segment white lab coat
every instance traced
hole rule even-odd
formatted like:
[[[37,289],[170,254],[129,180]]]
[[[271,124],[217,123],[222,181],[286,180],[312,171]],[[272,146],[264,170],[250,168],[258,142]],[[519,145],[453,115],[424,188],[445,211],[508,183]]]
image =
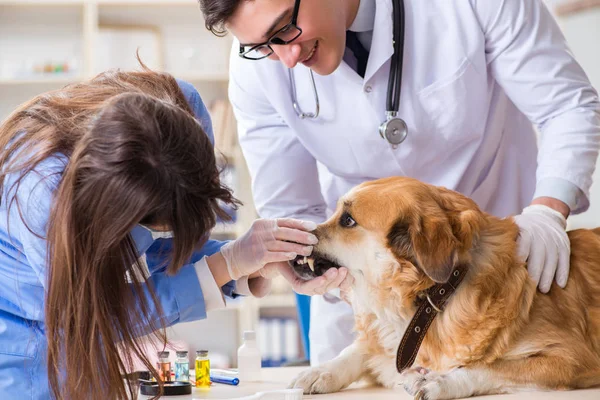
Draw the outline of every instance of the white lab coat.
[[[474,199],[483,210],[502,217],[518,213],[536,196],[547,195],[561,198],[560,190],[574,186],[579,192],[573,212],[585,210],[589,204],[588,195],[600,141],[600,108],[597,95],[581,68],[573,58],[557,25],[540,0],[405,0],[406,26],[402,91],[399,114],[408,124],[408,138],[395,150],[379,136],[378,127],[385,118],[386,94],[392,49],[391,0],[376,0],[375,26],[367,68],[364,80],[344,62],[329,76],[315,76],[322,112],[317,119],[299,119],[293,109],[287,68],[276,60],[249,61],[238,58],[236,44],[232,52],[229,95],[239,124],[240,142],[252,176],[255,204],[262,217],[296,217],[321,222],[332,213],[339,197],[360,182],[388,176],[408,176],[456,190]],[[352,340],[350,307],[343,303],[332,304],[317,295],[312,302],[310,342],[312,364],[318,364],[333,357]],[[304,111],[313,111],[314,103],[308,70],[300,64],[295,70],[298,103]],[[534,130],[532,123],[539,129],[541,136],[539,158]]]

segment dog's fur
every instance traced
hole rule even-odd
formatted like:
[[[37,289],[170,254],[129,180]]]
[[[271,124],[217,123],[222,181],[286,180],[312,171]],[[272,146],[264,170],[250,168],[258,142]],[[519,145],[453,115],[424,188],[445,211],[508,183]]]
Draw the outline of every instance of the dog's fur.
[[[451,399],[485,394],[506,393],[526,389],[559,389],[584,388],[600,384],[600,229],[569,231],[571,245],[570,276],[565,290],[554,284],[548,295],[537,292],[535,282],[529,278],[526,267],[516,256],[517,227],[511,218],[500,219],[482,212],[472,200],[453,191],[407,178],[387,178],[359,185],[341,199],[335,214],[316,230],[319,242],[313,256],[348,268],[356,281],[348,298],[355,312],[357,339],[336,358],[320,366],[307,370],[296,378],[291,386],[303,388],[306,393],[328,393],[338,391],[362,378],[369,378],[386,387],[403,388],[422,399]],[[417,307],[420,293],[437,283],[446,281],[456,265],[464,263],[469,265],[468,275],[429,329],[412,368],[399,375],[395,365],[396,352],[403,334]],[[295,265],[306,277],[306,267]]]

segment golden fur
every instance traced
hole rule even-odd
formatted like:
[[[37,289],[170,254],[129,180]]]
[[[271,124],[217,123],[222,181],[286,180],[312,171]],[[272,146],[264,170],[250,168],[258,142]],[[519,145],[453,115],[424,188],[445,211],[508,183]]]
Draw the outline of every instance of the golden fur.
[[[341,199],[335,214],[316,231],[320,241],[314,252],[350,269],[356,281],[349,298],[355,312],[357,339],[335,359],[300,375],[292,384],[314,394],[340,390],[360,378],[369,377],[384,386],[402,388],[425,399],[449,399],[483,394],[504,393],[527,388],[560,389],[583,388],[600,384],[600,230],[577,230],[568,233],[571,243],[570,276],[565,290],[554,284],[548,294],[541,294],[516,255],[518,228],[511,218],[500,219],[482,212],[473,201],[455,192],[407,178],[387,178],[359,185]],[[455,265],[469,264],[469,271],[462,284],[430,327],[413,367],[401,375],[396,371],[395,360],[398,344],[417,307],[419,293],[438,282],[447,281]],[[357,223],[346,228],[340,221],[350,216]]]

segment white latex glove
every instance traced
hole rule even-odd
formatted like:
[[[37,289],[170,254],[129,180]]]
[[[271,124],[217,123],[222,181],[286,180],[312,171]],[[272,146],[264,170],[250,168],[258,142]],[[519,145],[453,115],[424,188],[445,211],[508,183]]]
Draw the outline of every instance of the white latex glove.
[[[334,268],[330,269],[323,275],[307,281],[300,278],[295,274],[291,266],[287,264],[278,265],[279,273],[291,284],[294,291],[300,294],[311,295],[322,295],[333,289],[339,288],[343,294],[349,291],[354,280],[348,269],[343,267],[338,269]]]
[[[538,284],[541,292],[546,293],[550,290],[554,278],[560,287],[565,287],[569,276],[570,260],[570,242],[566,230],[566,218],[559,212],[544,205],[532,205],[525,208],[521,214],[514,217],[514,220],[520,229],[518,244],[518,253],[521,260],[526,261],[529,275]]]
[[[262,269],[266,265],[271,263],[286,262],[294,259],[298,255],[309,256],[312,251],[312,246],[318,242],[316,236],[308,232],[317,228],[314,222],[292,219],[260,219],[255,221],[247,232],[241,237],[222,246],[220,250],[226,262],[229,273],[233,280],[237,280],[243,276],[247,276]]]

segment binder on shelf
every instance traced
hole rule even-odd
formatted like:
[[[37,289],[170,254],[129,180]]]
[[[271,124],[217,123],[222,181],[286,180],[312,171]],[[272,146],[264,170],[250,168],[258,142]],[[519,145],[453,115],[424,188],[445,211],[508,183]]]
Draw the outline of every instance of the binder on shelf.
[[[228,160],[233,159],[237,144],[237,125],[231,104],[226,99],[217,99],[210,105],[209,110],[211,117],[215,139],[215,149],[217,154],[221,153],[226,156]]]
[[[262,367],[276,367],[281,366],[290,361],[298,361],[300,356],[299,341],[299,327],[296,318],[260,318],[258,326],[258,330],[259,344],[262,356]]]

